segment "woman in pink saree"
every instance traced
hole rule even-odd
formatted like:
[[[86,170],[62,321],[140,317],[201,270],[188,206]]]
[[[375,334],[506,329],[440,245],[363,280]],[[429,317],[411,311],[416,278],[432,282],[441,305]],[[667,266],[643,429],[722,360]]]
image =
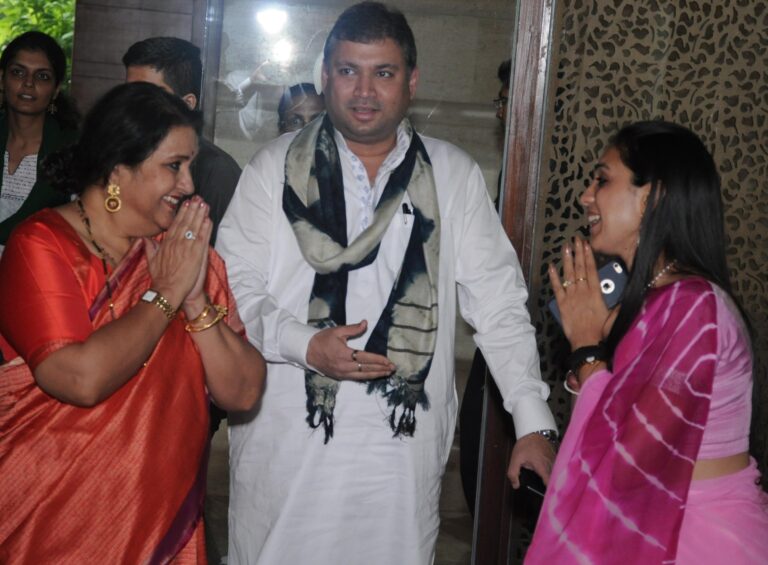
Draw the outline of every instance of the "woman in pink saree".
[[[725,240],[719,178],[713,160],[698,137],[683,127],[661,121],[635,123],[618,132],[596,166],[595,178],[581,198],[590,222],[591,244],[577,239],[563,250],[563,279],[551,265],[549,273],[571,349],[566,385],[577,394],[573,414],[554,467],[526,563],[588,564],[661,563],[738,565],[764,563],[768,556],[768,497],[758,486],[759,474],[748,452],[751,410],[752,366],[749,332],[732,296],[725,256]],[[593,250],[621,258],[631,272],[620,308],[609,312],[602,299]]]
[[[119,85],[99,100],[85,120],[81,138],[71,151],[51,161],[53,185],[77,195],[71,203],[32,215],[13,231],[0,264],[0,343],[6,363],[0,366],[0,563],[100,563],[153,564],[206,562],[202,520],[208,446],[208,405],[211,400],[227,410],[248,410],[260,398],[265,374],[264,358],[245,340],[222,261],[208,245],[212,225],[205,203],[193,193],[189,167],[196,154],[198,116],[179,99],[148,83]]]

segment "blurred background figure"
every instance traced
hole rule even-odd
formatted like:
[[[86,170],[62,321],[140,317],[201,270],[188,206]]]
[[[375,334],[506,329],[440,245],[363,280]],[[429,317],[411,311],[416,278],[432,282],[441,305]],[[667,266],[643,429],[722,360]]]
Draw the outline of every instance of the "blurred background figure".
[[[199,116],[178,98],[149,83],[118,85],[97,102],[84,122],[81,139],[72,148],[52,155],[45,164],[53,186],[76,199],[59,207],[39,211],[20,224],[10,238],[0,263],[0,346],[9,362],[0,366],[0,496],[4,510],[0,528],[0,560],[4,563],[206,563],[202,515],[209,444],[209,402],[228,410],[248,410],[264,390],[265,360],[245,339],[221,258],[208,245],[212,229],[208,206],[193,191],[190,166],[197,153]]]
[[[497,76],[501,84],[501,86],[497,98],[493,100],[496,111],[496,116],[500,121],[502,125],[502,131],[506,130],[506,114],[508,105],[511,69],[511,60],[507,59],[500,64],[497,71]]]
[[[66,58],[62,49],[53,38],[43,32],[31,31],[20,35],[11,41],[0,56],[2,110],[0,114],[0,150],[3,155],[3,171],[0,181],[0,252],[7,241],[11,231],[19,222],[40,209],[65,203],[67,199],[66,195],[58,193],[39,174],[42,161],[50,153],[76,139],[79,116],[73,103],[62,91],[62,83],[66,75]]]
[[[314,85],[305,82],[291,86],[285,92],[281,98],[278,107],[278,114],[279,118],[278,125],[281,134],[298,130],[302,128],[325,110],[324,96],[316,91]]]
[[[270,61],[266,60],[257,64],[251,71],[237,70],[230,71],[221,81],[234,96],[238,115],[238,123],[241,132],[249,141],[253,141],[266,121],[266,113],[263,106],[264,97],[260,85],[270,82],[268,77],[264,74],[269,69]],[[222,41],[228,43],[226,36]]]

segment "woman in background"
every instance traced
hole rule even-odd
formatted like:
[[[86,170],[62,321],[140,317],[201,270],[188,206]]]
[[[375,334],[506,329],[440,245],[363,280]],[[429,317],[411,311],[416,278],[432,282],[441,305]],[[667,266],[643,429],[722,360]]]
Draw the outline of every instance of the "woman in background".
[[[325,110],[324,96],[316,92],[314,85],[307,83],[299,83],[288,88],[281,97],[278,106],[278,127],[281,134],[300,130]]]
[[[251,409],[263,392],[265,360],[245,339],[221,259],[208,245],[212,227],[207,205],[193,193],[190,165],[197,152],[199,117],[180,99],[147,82],[116,86],[97,102],[84,123],[81,139],[71,150],[51,156],[46,164],[57,187],[76,195],[75,201],[34,214],[15,229],[0,262],[0,335],[7,340],[6,363],[0,367],[0,498],[4,507],[0,528],[0,563],[205,563],[202,516],[209,441],[208,402],[232,411]]]
[[[0,55],[0,71],[2,87],[2,111],[0,115],[0,150],[4,156],[2,176],[0,180],[0,246],[5,245],[12,229],[22,220],[42,208],[64,204],[67,200],[66,195],[55,192],[39,173],[41,164],[45,156],[65,145],[72,143],[76,139],[79,116],[70,100],[61,90],[66,74],[66,59],[63,51],[53,38],[42,32],[31,31],[14,38]]]
[[[622,128],[598,162],[593,182],[581,198],[590,223],[591,245],[577,239],[563,250],[563,281],[552,265],[549,272],[571,350],[567,387],[578,394],[570,424],[557,458],[526,563],[660,563],[737,565],[763,563],[768,555],[768,497],[758,486],[759,474],[748,452],[752,389],[752,359],[748,330],[732,295],[725,255],[726,244],[719,177],[714,162],[698,137],[681,126],[655,120]],[[631,272],[620,308],[610,313],[603,301],[593,251],[622,258]]]

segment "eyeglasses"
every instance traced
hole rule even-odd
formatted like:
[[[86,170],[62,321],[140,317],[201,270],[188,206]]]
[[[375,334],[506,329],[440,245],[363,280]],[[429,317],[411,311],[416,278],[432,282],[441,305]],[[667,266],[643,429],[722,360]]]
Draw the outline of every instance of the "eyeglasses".
[[[508,97],[498,97],[500,98],[495,98],[493,101],[494,106],[496,110],[499,110],[507,106],[508,101]]]

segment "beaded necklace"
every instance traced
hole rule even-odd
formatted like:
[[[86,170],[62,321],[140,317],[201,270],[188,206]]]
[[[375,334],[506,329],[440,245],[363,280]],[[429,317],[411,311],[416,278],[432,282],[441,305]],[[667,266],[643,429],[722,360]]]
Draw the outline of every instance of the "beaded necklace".
[[[105,281],[105,286],[109,299],[109,307],[112,319],[115,319],[113,299],[111,287],[109,283],[109,273],[107,263],[107,259],[115,267],[116,261],[112,258],[106,250],[96,242],[93,236],[89,217],[87,215],[81,199],[77,197],[76,201],[80,217],[84,225],[90,241],[99,254],[102,264]]]
[[[655,287],[656,284],[660,278],[669,272],[670,269],[673,268],[676,262],[673,260],[665,265],[653,278],[646,286],[646,290],[648,290]]]

